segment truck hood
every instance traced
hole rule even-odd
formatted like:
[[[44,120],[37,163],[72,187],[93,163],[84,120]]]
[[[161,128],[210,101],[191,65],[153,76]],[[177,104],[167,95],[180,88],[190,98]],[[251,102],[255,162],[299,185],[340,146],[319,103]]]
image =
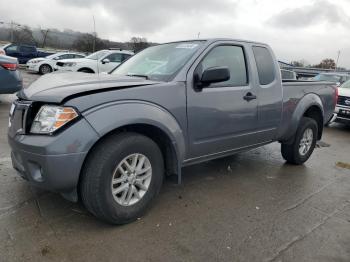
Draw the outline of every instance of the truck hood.
[[[17,95],[19,98],[27,100],[54,103],[60,103],[64,100],[72,96],[88,94],[106,91],[113,89],[121,89],[149,85],[153,85],[159,83],[159,82],[152,81],[137,77],[124,77],[108,74],[92,74],[77,72],[70,72],[66,73],[53,73],[40,77],[37,81],[33,82],[30,86],[21,90]]]

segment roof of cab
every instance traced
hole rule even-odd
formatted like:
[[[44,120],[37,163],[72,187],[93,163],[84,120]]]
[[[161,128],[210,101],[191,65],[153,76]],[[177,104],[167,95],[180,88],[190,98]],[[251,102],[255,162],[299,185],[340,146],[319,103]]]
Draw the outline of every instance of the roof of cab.
[[[266,46],[267,44],[265,43],[254,41],[240,39],[228,38],[208,38],[204,39],[199,38],[197,39],[192,39],[184,40],[174,41],[165,43],[163,44],[171,43],[186,42],[201,41],[205,41],[211,43],[221,41],[233,41],[237,42],[248,43],[262,45]]]

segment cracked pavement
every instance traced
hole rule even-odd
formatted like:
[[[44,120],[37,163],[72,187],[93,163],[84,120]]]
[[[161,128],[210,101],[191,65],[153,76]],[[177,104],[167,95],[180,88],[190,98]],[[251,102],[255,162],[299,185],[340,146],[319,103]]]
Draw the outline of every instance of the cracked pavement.
[[[156,202],[146,215],[135,222],[124,226],[112,226],[99,222],[80,205],[66,201],[59,195],[30,187],[11,167],[10,152],[6,137],[8,111],[14,96],[0,96],[0,181],[0,261],[166,261],[345,261],[350,261],[350,170],[337,165],[338,162],[350,164],[350,128],[335,124],[325,129],[323,141],[331,146],[317,148],[309,161],[304,166],[293,166],[285,164],[280,154],[279,144],[275,143],[249,152],[184,168],[182,185],[176,185],[176,178],[167,178]],[[35,79],[38,75],[23,73],[26,85]]]

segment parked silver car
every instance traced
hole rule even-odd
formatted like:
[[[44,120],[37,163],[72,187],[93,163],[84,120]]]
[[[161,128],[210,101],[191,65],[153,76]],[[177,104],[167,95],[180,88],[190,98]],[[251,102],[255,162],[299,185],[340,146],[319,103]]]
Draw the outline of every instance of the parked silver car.
[[[18,62],[16,58],[13,58],[8,56],[0,55],[0,94],[11,94],[19,91],[22,87],[22,79],[20,74],[18,70]]]
[[[350,80],[350,76],[349,74],[339,73],[333,72],[335,73],[323,73],[319,74],[312,79],[316,81],[320,81],[335,82],[339,86],[346,82],[346,81]]]

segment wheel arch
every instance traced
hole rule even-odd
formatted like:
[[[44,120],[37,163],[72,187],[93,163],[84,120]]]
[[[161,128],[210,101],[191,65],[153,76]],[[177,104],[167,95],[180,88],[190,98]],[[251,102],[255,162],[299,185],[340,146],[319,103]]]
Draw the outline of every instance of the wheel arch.
[[[303,117],[308,117],[313,119],[316,121],[318,128],[318,134],[317,138],[319,141],[322,137],[324,121],[323,117],[323,113],[320,107],[316,105],[312,105],[304,112]]]
[[[83,67],[79,69],[78,68],[77,72],[83,72],[84,70],[89,71],[92,73],[94,73],[96,72],[92,69],[88,67]]]
[[[95,108],[83,114],[85,118],[100,136],[98,140],[93,143],[89,150],[83,164],[83,166],[89,155],[100,142],[110,136],[125,132],[131,132],[141,134],[153,140],[159,147],[163,155],[165,163],[165,169],[167,174],[176,174],[180,183],[181,177],[181,168],[185,153],[185,141],[183,133],[176,119],[166,110],[156,105],[145,102],[124,101],[122,102],[113,103],[110,105],[104,105],[99,108]],[[113,117],[112,122],[105,116]]]

